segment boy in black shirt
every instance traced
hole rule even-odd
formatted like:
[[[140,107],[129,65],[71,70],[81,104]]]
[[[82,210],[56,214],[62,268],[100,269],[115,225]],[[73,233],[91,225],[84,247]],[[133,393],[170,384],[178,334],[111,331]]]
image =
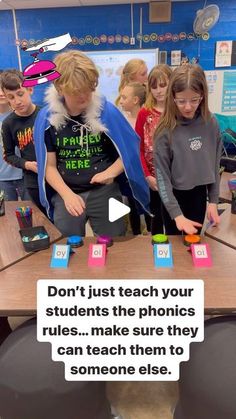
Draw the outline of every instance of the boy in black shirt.
[[[37,165],[34,146],[33,135],[33,127],[36,116],[39,110],[39,107],[32,103],[31,96],[33,92],[32,88],[27,88],[22,86],[24,79],[22,73],[14,68],[10,70],[5,70],[1,75],[1,87],[13,111],[4,121],[2,125],[2,135],[4,154],[4,158],[6,162],[15,167],[23,169],[24,173],[24,185],[27,190],[32,201],[45,213],[45,209],[40,205],[37,178]],[[18,147],[20,151],[20,158],[15,152],[15,147]]]
[[[84,56],[84,72],[87,76],[87,80],[83,81],[85,77],[81,77],[77,72],[76,68],[80,67],[82,58],[72,53],[59,54],[55,61],[61,76],[55,83],[56,89],[53,85],[49,90],[47,100],[53,110],[61,105],[61,112],[57,112],[57,118],[60,118],[59,124],[52,119],[50,127],[45,131],[45,140],[47,151],[46,180],[58,193],[51,199],[54,206],[54,222],[58,229],[66,236],[73,234],[85,235],[85,225],[88,218],[94,232],[98,235],[107,234],[113,236],[125,235],[125,221],[121,219],[113,223],[108,221],[108,199],[112,197],[121,201],[122,199],[118,184],[114,180],[123,170],[122,162],[111,140],[100,130],[95,132],[92,122],[88,118],[87,110],[91,104],[93,92],[97,83],[98,74],[96,68],[88,57]],[[64,101],[60,102],[58,93],[62,95]],[[64,79],[68,85],[63,86]]]
[[[124,170],[135,191],[135,195],[139,197],[144,206],[149,204],[149,197],[139,157],[139,139],[126,120],[117,109],[96,91],[98,80],[98,72],[92,60],[80,51],[71,50],[58,55],[54,61],[58,71],[61,75],[48,90],[46,97],[47,108],[41,110],[35,122],[35,142],[39,172],[39,184],[41,201],[51,216],[52,207],[45,196],[44,179],[48,182],[57,193],[52,197],[54,223],[65,236],[76,234],[85,236],[85,224],[88,218],[95,235],[121,236],[125,234],[125,221],[121,218],[113,222],[109,222],[108,211],[108,202],[110,197],[122,201],[120,189],[116,179]]]

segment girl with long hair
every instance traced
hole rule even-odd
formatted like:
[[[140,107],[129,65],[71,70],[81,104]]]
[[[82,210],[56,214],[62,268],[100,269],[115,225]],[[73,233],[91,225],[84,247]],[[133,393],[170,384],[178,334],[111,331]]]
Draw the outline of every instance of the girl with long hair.
[[[136,58],[133,58],[128,61],[125,65],[122,71],[120,80],[119,89],[118,87],[119,94],[115,102],[116,105],[119,106],[120,98],[120,93],[128,83],[133,82],[138,82],[144,85],[147,81],[148,73],[148,69],[146,64],[144,60]]]
[[[210,111],[208,105],[208,91],[206,79],[204,72],[200,66],[188,64],[175,69],[171,77],[168,89],[165,109],[158,126],[155,135],[154,158],[159,192],[164,205],[163,216],[166,234],[181,234],[182,231],[188,234],[194,234],[201,231],[206,211],[208,219],[216,225],[220,221],[217,209],[219,194],[219,171],[222,146],[220,132],[217,121]]]
[[[168,65],[156,65],[151,71],[148,76],[147,95],[144,106],[140,110],[136,122],[135,129],[141,140],[140,147],[141,161],[145,176],[150,189],[150,208],[153,215],[151,219],[151,231],[152,235],[163,233],[163,223],[161,209],[161,201],[157,186],[157,184],[153,159],[153,139],[155,131],[165,107],[166,93],[169,81],[172,71]]]

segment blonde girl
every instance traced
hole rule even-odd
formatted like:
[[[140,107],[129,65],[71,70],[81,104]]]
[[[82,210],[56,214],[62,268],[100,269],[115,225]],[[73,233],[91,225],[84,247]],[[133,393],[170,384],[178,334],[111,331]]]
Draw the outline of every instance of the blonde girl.
[[[125,64],[125,65],[122,71],[120,82],[118,90],[119,94],[115,102],[115,103],[118,107],[119,104],[120,98],[120,93],[127,84],[131,82],[138,82],[144,85],[147,81],[148,73],[148,69],[146,64],[144,60],[135,58],[130,60]]]
[[[138,82],[131,82],[126,85],[121,91],[120,96],[120,101],[119,103],[121,108],[124,112],[127,119],[133,128],[135,128],[136,119],[140,109],[143,105],[145,101],[146,95],[146,87],[142,84]]]

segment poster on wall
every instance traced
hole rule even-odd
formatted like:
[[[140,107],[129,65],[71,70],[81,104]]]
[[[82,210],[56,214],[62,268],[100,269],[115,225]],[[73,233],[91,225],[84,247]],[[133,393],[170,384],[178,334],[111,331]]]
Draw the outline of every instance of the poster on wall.
[[[236,41],[233,41],[232,46],[232,51],[231,62],[231,66],[236,66]]]
[[[235,112],[236,110],[236,71],[228,71],[230,72],[224,71],[223,84],[222,104],[221,111],[223,112]]]
[[[217,41],[216,44],[215,64],[215,67],[229,67],[231,66],[232,46],[232,41]]]
[[[172,50],[171,53],[171,66],[180,66],[181,62],[181,50]]]
[[[208,93],[211,94],[215,94],[216,92],[217,75],[216,71],[208,71],[206,74],[206,78],[208,86]]]

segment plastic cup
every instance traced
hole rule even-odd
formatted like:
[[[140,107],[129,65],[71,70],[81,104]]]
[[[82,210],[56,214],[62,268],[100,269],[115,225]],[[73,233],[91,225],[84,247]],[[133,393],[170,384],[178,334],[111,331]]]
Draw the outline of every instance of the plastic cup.
[[[20,212],[16,211],[16,216],[20,229],[31,227],[32,227],[32,211],[28,214],[21,214]]]
[[[4,199],[1,199],[0,202],[0,216],[6,215],[5,214],[5,203]]]
[[[232,197],[231,208],[231,212],[232,214],[236,214],[236,190],[232,190],[231,193],[232,191]]]

